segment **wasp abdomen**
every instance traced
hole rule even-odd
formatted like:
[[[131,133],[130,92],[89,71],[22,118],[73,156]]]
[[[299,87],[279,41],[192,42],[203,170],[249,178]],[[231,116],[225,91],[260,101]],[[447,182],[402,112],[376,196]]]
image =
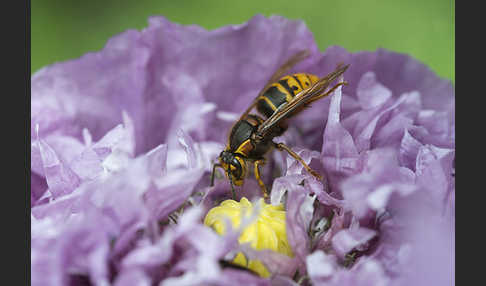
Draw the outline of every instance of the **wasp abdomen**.
[[[277,109],[280,106],[285,103],[290,101],[294,96],[303,90],[307,89],[313,84],[320,79],[316,76],[311,74],[303,73],[299,73],[282,77],[278,82],[272,84],[263,94],[258,100],[256,107],[258,111],[267,118],[271,116]]]

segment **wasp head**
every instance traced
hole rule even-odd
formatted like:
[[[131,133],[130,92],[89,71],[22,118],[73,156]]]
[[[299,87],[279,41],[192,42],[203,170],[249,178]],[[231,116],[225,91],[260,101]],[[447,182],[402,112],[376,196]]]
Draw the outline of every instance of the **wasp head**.
[[[233,153],[225,150],[220,153],[219,158],[220,163],[224,170],[225,170],[228,177],[235,185],[240,186],[243,184],[244,177],[246,172],[245,163],[242,156],[239,154]]]

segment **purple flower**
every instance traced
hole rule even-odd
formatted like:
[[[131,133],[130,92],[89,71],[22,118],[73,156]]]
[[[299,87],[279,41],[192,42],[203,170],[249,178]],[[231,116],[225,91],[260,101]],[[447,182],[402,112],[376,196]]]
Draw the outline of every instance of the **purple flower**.
[[[69,61],[45,67],[32,76],[31,123],[31,253],[33,285],[206,285],[210,284],[291,285],[301,284],[352,285],[452,285],[454,280],[455,190],[455,104],[453,87],[450,82],[439,78],[424,65],[406,55],[383,50],[353,53],[335,46],[321,53],[304,23],[279,17],[256,16],[245,24],[208,31],[196,26],[180,26],[161,17],[150,18],[148,27],[141,31],[129,30],[110,39],[103,50]],[[262,176],[268,186],[272,186],[271,203],[285,205],[287,238],[293,253],[291,273],[279,271],[281,254],[261,251],[238,244],[238,232],[229,232],[222,237],[202,223],[209,209],[230,196],[229,181],[217,177],[215,187],[208,187],[211,165],[226,144],[227,134],[233,123],[254,98],[273,72],[290,56],[303,49],[310,50],[310,56],[291,70],[325,76],[341,62],[351,65],[342,77],[349,83],[292,119],[289,130],[277,140],[286,143],[326,179],[317,182],[298,162],[277,150],[269,154]],[[264,279],[242,269],[221,266],[238,252],[263,262],[273,275]],[[249,176],[236,196],[254,201],[262,196],[257,183]]]

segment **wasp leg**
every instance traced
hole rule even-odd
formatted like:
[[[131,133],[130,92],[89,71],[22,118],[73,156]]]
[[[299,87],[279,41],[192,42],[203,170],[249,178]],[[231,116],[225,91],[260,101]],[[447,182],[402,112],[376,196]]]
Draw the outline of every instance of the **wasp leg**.
[[[339,86],[345,85],[349,84],[345,81],[337,83],[335,86],[334,86],[328,91],[324,93],[309,100],[306,104],[306,105],[310,104],[315,101],[328,95],[329,95],[336,90]]]
[[[307,171],[308,172],[319,180],[322,180],[322,176],[308,166],[300,156],[283,143],[275,143],[275,147],[279,150],[281,151],[284,150],[288,152],[294,159],[300,162]]]
[[[215,171],[217,167],[221,167],[222,169],[222,165],[217,163],[218,164],[214,164],[213,167],[211,177],[210,183],[210,187],[214,186],[214,183]]]
[[[264,199],[267,199],[269,196],[268,191],[264,183],[261,178],[259,166],[262,165],[264,165],[266,163],[265,159],[261,159],[254,162],[254,174],[257,181],[263,193]]]

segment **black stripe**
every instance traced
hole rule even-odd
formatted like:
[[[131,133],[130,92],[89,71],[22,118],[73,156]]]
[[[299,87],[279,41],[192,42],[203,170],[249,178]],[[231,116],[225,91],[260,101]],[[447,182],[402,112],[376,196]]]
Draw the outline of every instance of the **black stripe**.
[[[265,116],[265,118],[269,118],[274,112],[274,111],[271,107],[264,99],[260,99],[257,103],[257,108],[258,112]]]
[[[294,75],[292,75],[292,76],[298,84],[302,90],[304,89],[303,84],[304,83],[301,83],[299,79]]]
[[[282,85],[290,94],[290,95],[295,96],[295,94],[294,89],[293,89],[288,85],[287,80],[279,80],[278,83]]]
[[[310,77],[306,72],[305,75],[309,81],[309,87],[313,86],[312,85],[312,81]]]
[[[282,104],[286,103],[287,102],[286,99],[287,98],[286,94],[280,91],[276,86],[272,86],[264,95],[264,97],[265,97],[271,101],[273,105],[277,108]]]

